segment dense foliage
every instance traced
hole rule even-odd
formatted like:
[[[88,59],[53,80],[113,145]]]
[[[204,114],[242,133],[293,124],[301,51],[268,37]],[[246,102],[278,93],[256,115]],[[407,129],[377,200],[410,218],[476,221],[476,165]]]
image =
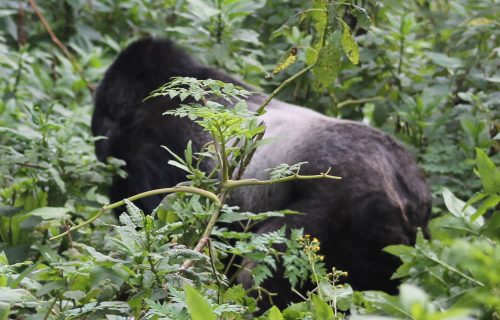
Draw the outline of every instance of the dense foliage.
[[[310,280],[316,287],[311,293],[300,292],[303,301],[284,309],[260,310],[263,319],[340,319],[346,317],[369,319],[500,319],[500,214],[499,127],[500,98],[498,4],[495,0],[348,1],[207,0],[165,1],[100,0],[20,1],[3,0],[0,4],[0,229],[0,319],[134,318],[159,319],[248,319],[257,309],[256,300],[273,298],[260,285],[281,263],[298,293],[303,282]],[[262,127],[245,105],[246,90],[223,83],[180,78],[153,93],[198,100],[172,113],[191,118],[211,134],[213,141],[202,153],[195,153],[190,146],[170,164],[185,170],[191,186],[168,191],[162,207],[147,216],[127,200],[118,222],[107,210],[122,204],[108,205],[107,188],[113,174],[122,174],[123,160],[111,159],[105,164],[96,161],[90,128],[92,92],[113,58],[130,40],[145,35],[170,36],[205,63],[225,70],[270,93],[291,76],[294,80],[276,92],[280,99],[303,105],[333,116],[364,121],[396,136],[412,150],[425,171],[435,196],[430,241],[420,235],[415,246],[392,246],[385,249],[403,261],[394,276],[403,280],[398,297],[379,292],[355,292],[342,281],[343,271],[324,269],[319,241],[294,229],[289,236],[282,230],[260,235],[251,233],[251,227],[260,220],[294,213],[290,211],[251,213],[227,206],[215,190],[229,190],[245,183],[238,172],[261,143]],[[252,297],[234,281],[238,261],[254,263]],[[297,177],[301,163],[270,168],[273,182]],[[223,181],[216,180],[217,173],[200,171],[199,162],[207,158],[217,160]],[[243,225],[242,232],[228,231],[229,222]],[[237,139],[246,148],[224,148]],[[207,102],[207,95],[220,96],[222,103]],[[280,252],[271,244],[280,244],[287,249]],[[228,100],[239,103],[228,110]],[[66,231],[65,237],[49,239]]]

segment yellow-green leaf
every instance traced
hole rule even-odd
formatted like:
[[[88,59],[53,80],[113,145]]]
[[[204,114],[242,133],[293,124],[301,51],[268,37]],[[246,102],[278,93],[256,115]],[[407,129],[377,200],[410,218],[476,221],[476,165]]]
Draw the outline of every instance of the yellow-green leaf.
[[[286,59],[281,63],[276,66],[272,72],[274,74],[276,74],[282,71],[287,68],[291,65],[296,62],[297,58],[297,48],[292,48],[290,51],[290,52]]]
[[[492,24],[496,23],[492,20],[487,18],[481,17],[480,18],[476,18],[471,20],[467,23],[467,25],[472,26],[478,26]]]
[[[191,316],[191,320],[216,320],[216,316],[203,296],[194,288],[188,285],[184,285],[184,290],[186,294],[186,302],[189,312]]]
[[[349,27],[344,21],[340,20],[342,24],[343,29],[342,32],[341,44],[343,48],[346,55],[353,64],[358,64],[359,60],[359,49],[352,35]]]
[[[270,309],[268,319],[271,320],[284,320],[284,318],[280,310],[275,306],[274,306]]]
[[[482,184],[484,189],[487,194],[491,194],[500,193],[500,171],[495,165],[491,159],[487,156],[485,152],[480,149],[476,148],[476,161],[478,170]]]
[[[315,78],[315,82],[314,84],[316,89],[320,89],[328,87],[335,80],[341,63],[340,56],[341,55],[340,51],[337,47],[332,44],[328,44],[320,50],[317,60],[316,64],[312,71]]]

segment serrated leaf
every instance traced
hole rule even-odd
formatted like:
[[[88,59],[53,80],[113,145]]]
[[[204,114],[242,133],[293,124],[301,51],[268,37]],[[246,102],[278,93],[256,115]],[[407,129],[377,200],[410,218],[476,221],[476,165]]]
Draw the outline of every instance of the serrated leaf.
[[[313,295],[312,297],[313,311],[314,315],[314,319],[323,320],[328,320],[333,319],[334,315],[332,308],[324,301],[320,299],[317,295]]]
[[[359,49],[351,33],[349,26],[342,20],[340,20],[342,24],[342,32],[341,43],[343,48],[346,55],[353,64],[358,64],[359,60]]]
[[[61,192],[65,193],[66,191],[65,183],[64,182],[61,178],[59,172],[52,166],[48,168],[48,172],[50,173],[56,184],[61,191]]]
[[[268,319],[271,320],[284,320],[284,318],[280,310],[275,306],[274,306],[269,310],[269,314]]]
[[[369,29],[371,25],[371,20],[366,9],[356,5],[353,5],[353,8],[352,13],[356,18],[357,22],[361,28],[365,29]]]
[[[275,74],[277,74],[284,70],[296,62],[297,58],[297,48],[292,48],[289,53],[287,57],[273,69],[272,73]]]
[[[319,54],[316,61],[316,64],[312,70],[315,77],[315,85],[316,89],[321,89],[326,88],[332,84],[336,78],[339,69],[341,64],[340,55],[340,51],[337,47],[332,44],[328,44],[320,50]]]
[[[500,197],[497,195],[492,195],[483,201],[476,211],[471,217],[471,221],[475,221],[478,218],[482,216],[486,213],[488,209],[493,208],[495,208],[500,202]]]
[[[203,296],[194,288],[186,284],[184,285],[184,289],[186,296],[186,304],[189,312],[191,316],[191,320],[216,320],[216,316]]]
[[[126,199],[124,199],[125,205],[126,203],[126,208],[131,221],[135,227],[143,228],[144,224],[144,213],[134,204],[130,201]]]
[[[491,159],[487,156],[485,152],[480,149],[476,148],[476,161],[478,170],[483,187],[486,193],[491,194],[500,193],[500,172]]]

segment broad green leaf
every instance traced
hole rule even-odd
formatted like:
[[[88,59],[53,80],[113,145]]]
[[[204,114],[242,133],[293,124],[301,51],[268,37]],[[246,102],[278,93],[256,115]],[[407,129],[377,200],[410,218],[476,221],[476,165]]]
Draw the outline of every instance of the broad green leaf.
[[[400,245],[391,245],[384,248],[383,251],[387,252],[395,256],[402,257],[407,257],[413,255],[414,249],[412,246]]]
[[[1,216],[6,217],[12,217],[14,216],[22,210],[22,208],[10,206],[3,206],[5,207],[0,207],[0,218]]]
[[[34,300],[34,298],[30,292],[26,290],[22,289],[14,289],[7,287],[4,287],[0,288],[0,303],[8,303],[6,304],[15,303],[19,303],[20,301],[33,300]]]
[[[270,309],[268,319],[271,320],[284,320],[284,318],[280,310],[275,306],[274,306]]]
[[[271,34],[271,39],[273,39],[281,35],[285,35],[287,31],[291,29],[291,27],[297,25],[302,21],[303,17],[303,12],[298,12],[300,13],[295,14],[292,16],[282,25]]]
[[[442,67],[451,69],[455,69],[459,68],[463,66],[463,62],[459,59],[454,57],[450,57],[444,54],[435,52],[428,52],[427,55],[434,63]]]
[[[312,298],[314,317],[315,320],[328,320],[333,319],[334,315],[332,308],[324,301],[320,299],[317,295],[313,295]]]
[[[370,28],[371,24],[371,20],[366,9],[356,5],[352,5],[353,7],[352,11],[351,12],[356,18],[357,22],[361,28],[368,29]]]
[[[442,195],[443,193],[443,199],[447,208],[453,215],[457,217],[470,219],[476,212],[475,208],[471,206],[466,206],[465,202],[459,199],[447,188],[443,188]],[[484,220],[481,218],[474,221],[478,224],[483,226]]]
[[[485,152],[480,149],[476,148],[476,158],[477,166],[481,181],[484,189],[486,193],[491,194],[500,193],[500,171],[495,165],[491,159],[487,156]]]
[[[40,217],[44,220],[61,219],[70,211],[70,209],[62,207],[41,207],[27,213],[26,215],[29,216],[36,216]]]
[[[210,307],[208,303],[204,297],[194,288],[186,284],[184,285],[184,289],[186,296],[186,302],[189,312],[191,316],[191,320],[216,320],[216,316]]]
[[[405,310],[411,310],[414,305],[416,304],[424,306],[428,301],[428,296],[423,290],[416,286],[409,284],[402,284],[399,289],[400,291],[400,299],[401,303]]]
[[[342,32],[341,43],[343,48],[346,55],[353,64],[358,64],[359,60],[359,49],[351,33],[349,26],[342,20],[340,20],[342,24]]]
[[[413,25],[414,19],[414,15],[412,14],[408,14],[403,17],[401,32],[403,36],[407,36],[410,32]]]
[[[65,193],[66,191],[65,183],[64,182],[61,178],[59,172],[53,167],[49,167],[48,170],[49,172],[52,176],[54,180],[54,181],[61,191],[61,192]]]
[[[340,51],[337,47],[332,44],[328,44],[320,50],[315,67],[312,69],[315,79],[314,83],[316,89],[320,90],[321,89],[326,88],[332,84],[336,78],[341,63],[340,56]]]
[[[500,196],[496,195],[492,195],[485,200],[484,200],[478,208],[476,212],[471,216],[471,221],[475,221],[478,218],[482,216],[486,213],[488,209],[493,208],[495,208],[500,202]]]

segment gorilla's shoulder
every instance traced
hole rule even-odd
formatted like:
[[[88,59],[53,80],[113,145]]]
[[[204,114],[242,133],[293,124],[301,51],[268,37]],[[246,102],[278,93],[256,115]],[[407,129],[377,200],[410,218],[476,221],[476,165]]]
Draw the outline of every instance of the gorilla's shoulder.
[[[174,42],[168,39],[160,39],[148,37],[137,40],[133,42],[120,53],[105,75],[108,76],[118,73],[120,77],[127,76],[142,76],[161,75],[165,81],[165,76],[176,76],[180,74],[187,76],[190,74],[196,75],[197,71],[202,68],[197,61],[182,49],[175,45]]]

